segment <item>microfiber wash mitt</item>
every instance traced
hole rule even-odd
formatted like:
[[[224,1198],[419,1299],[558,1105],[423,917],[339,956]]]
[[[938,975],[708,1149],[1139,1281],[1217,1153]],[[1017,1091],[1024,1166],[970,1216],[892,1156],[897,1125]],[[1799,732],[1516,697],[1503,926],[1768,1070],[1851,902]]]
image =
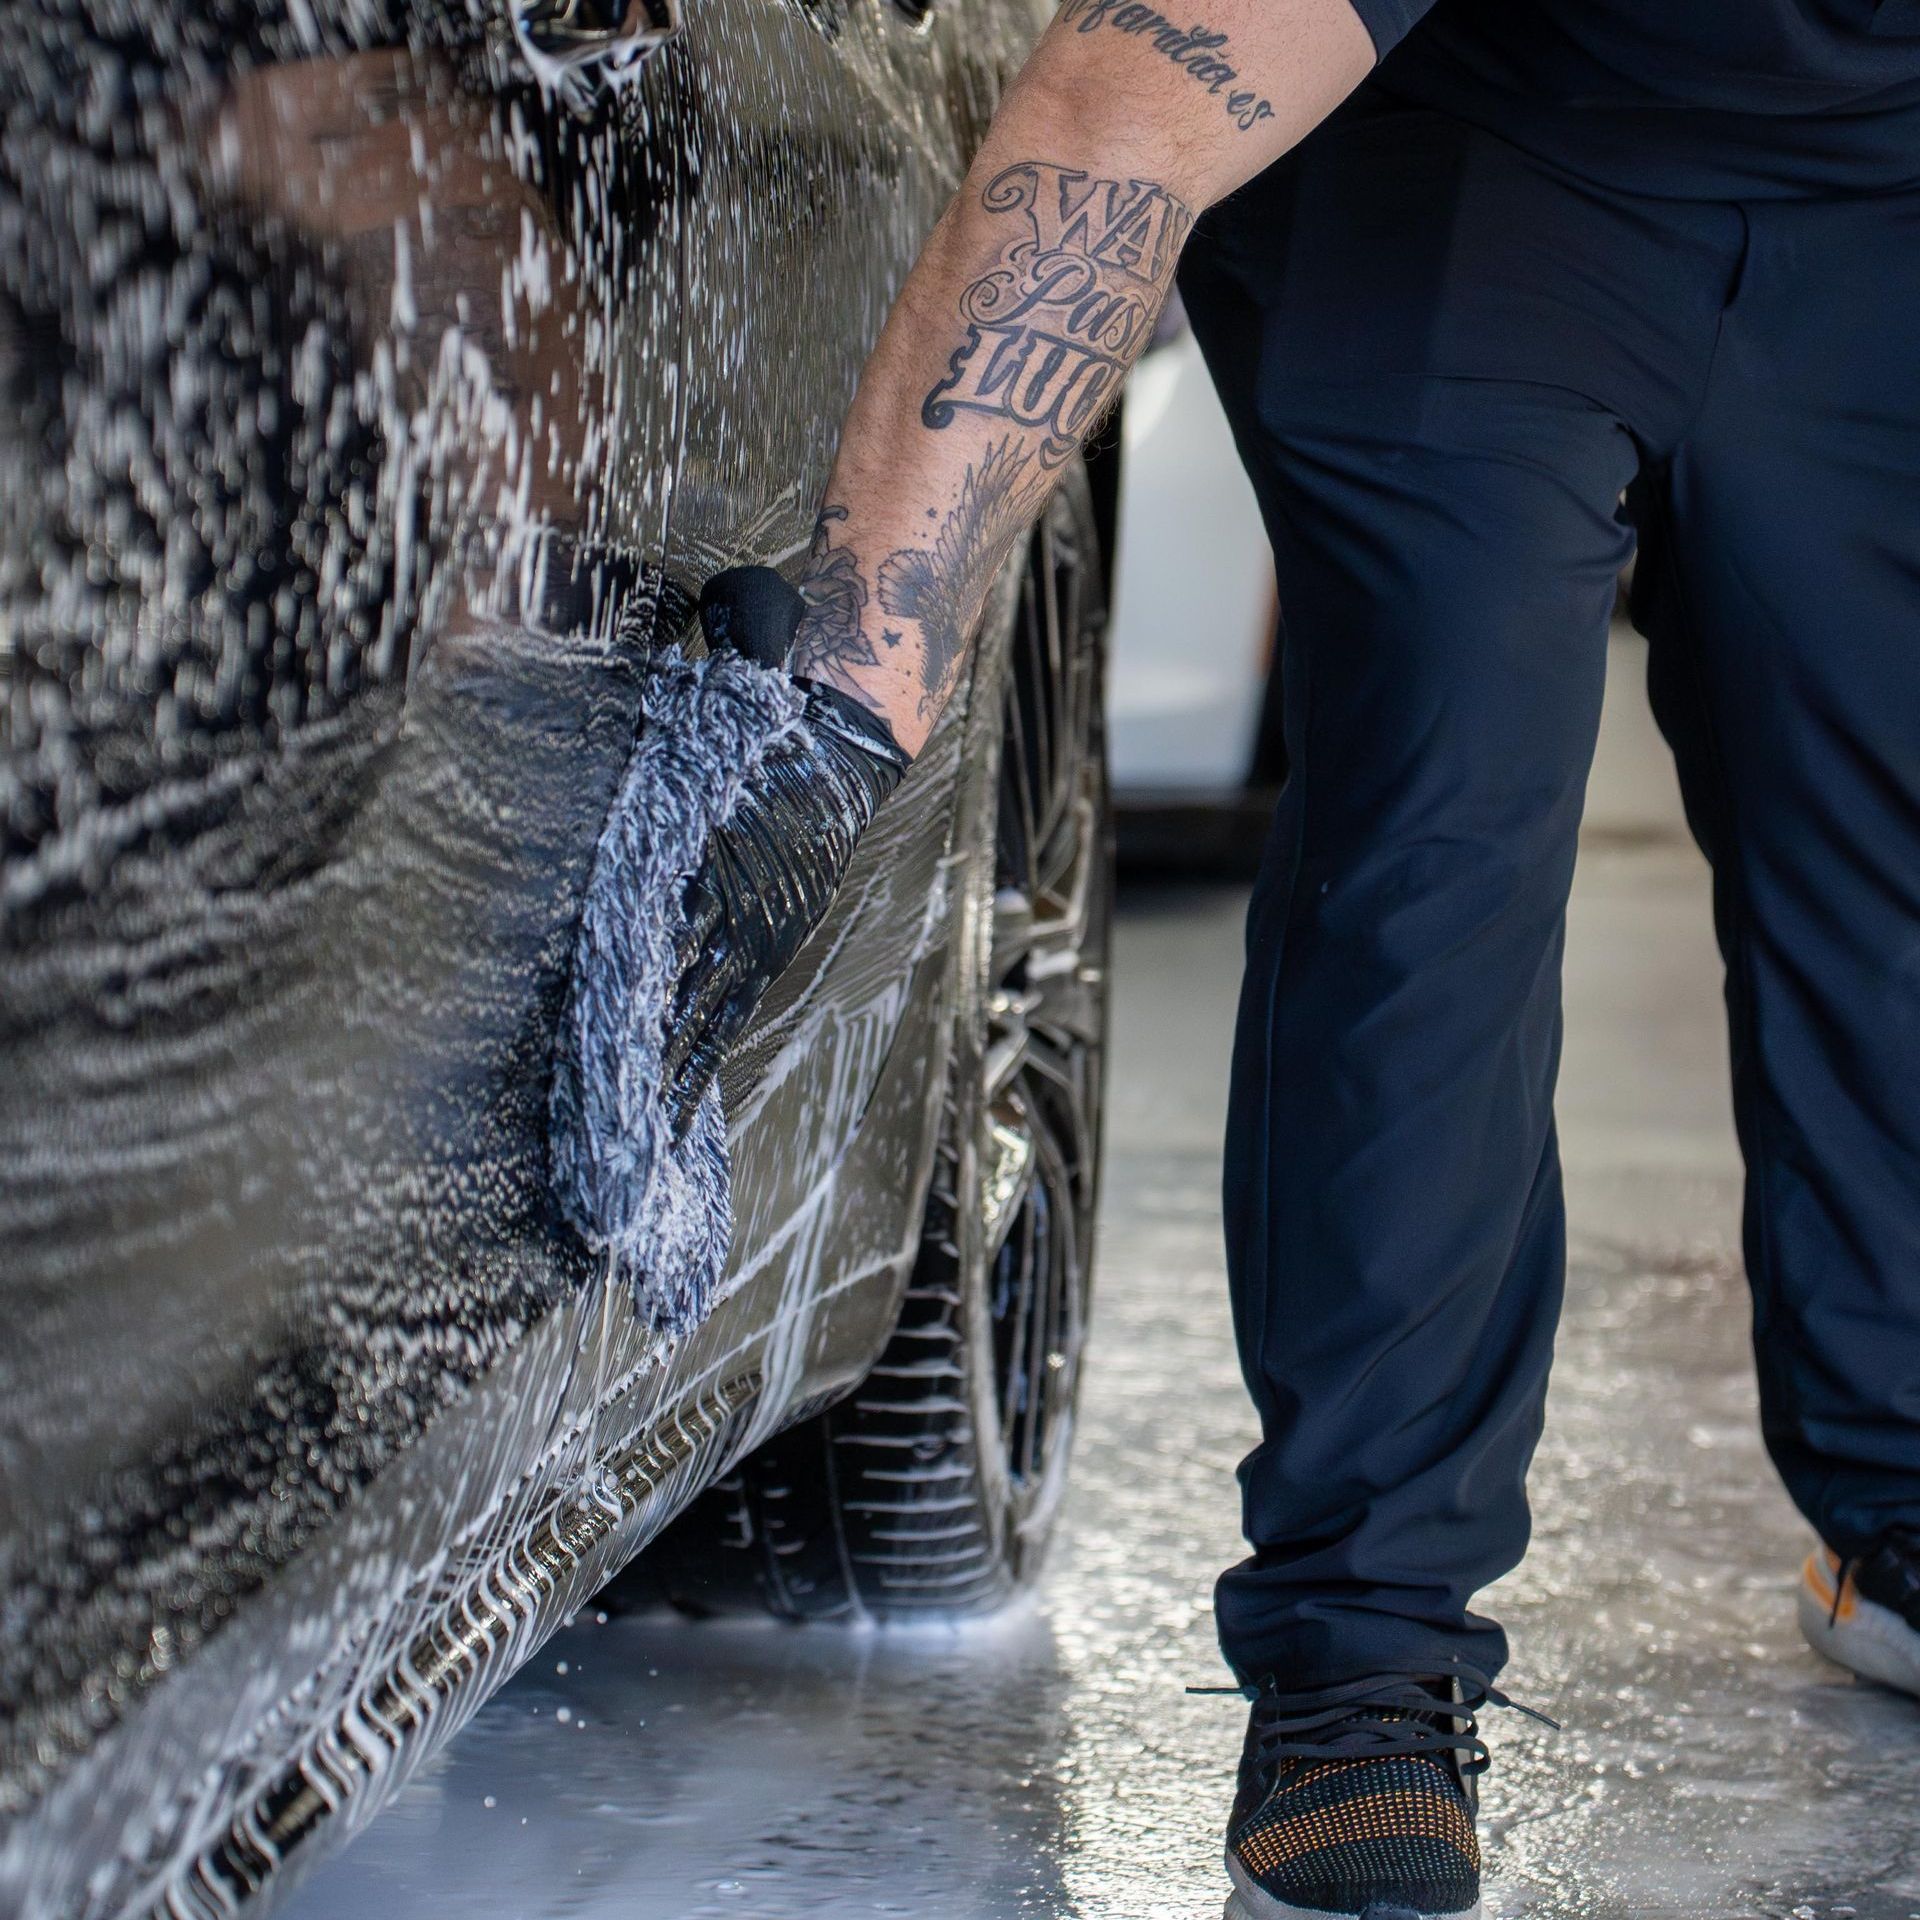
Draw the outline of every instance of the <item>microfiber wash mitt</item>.
[[[714,653],[695,664],[676,654],[661,661],[642,690],[643,729],[600,839],[584,902],[572,984],[551,1093],[552,1175],[572,1224],[630,1281],[641,1318],[667,1339],[692,1330],[720,1299],[732,1225],[725,1125],[717,1089],[719,1067],[771,984],[793,960],[828,910],[867,826],[909,767],[886,721],[837,687],[793,681],[783,669],[806,603],[774,570],[743,566],[713,576],[701,593],[700,618]]]
[[[696,662],[671,654],[653,663],[642,695],[643,727],[598,844],[579,927],[570,997],[559,1037],[551,1095],[551,1159],[555,1186],[570,1222],[633,1288],[636,1311],[655,1332],[671,1339],[699,1325],[719,1299],[732,1225],[725,1122],[717,1082],[708,1086],[683,1133],[676,1128],[666,1082],[668,1024],[675,997],[687,883],[769,754],[801,730],[806,696],[786,674],[722,650]]]

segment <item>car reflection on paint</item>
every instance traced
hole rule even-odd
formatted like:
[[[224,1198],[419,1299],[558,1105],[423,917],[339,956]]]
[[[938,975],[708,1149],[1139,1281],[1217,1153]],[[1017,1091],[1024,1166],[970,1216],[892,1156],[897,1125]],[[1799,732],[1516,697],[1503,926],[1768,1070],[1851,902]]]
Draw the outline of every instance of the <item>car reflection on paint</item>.
[[[222,1913],[283,1889],[318,1849],[352,1832],[549,1632],[683,1511],[641,1577],[697,1608],[745,1598],[806,1618],[990,1607],[1032,1574],[1062,1486],[1084,1314],[1098,1142],[1109,872],[1100,666],[1113,469],[1075,473],[992,601],[971,683],[866,841],[842,898],[728,1066],[736,1221],[727,1297],[685,1340],[660,1343],[562,1220],[547,1182],[547,1090],[582,887],[656,651],[689,640],[691,592],[721,564],[794,559],[864,347],[1045,10],[1022,0],[957,0],[951,8],[718,0],[689,16],[608,5],[504,15],[370,1],[210,11],[187,0],[62,0],[0,36],[0,712],[0,1300],[0,1909],[23,1917]]]

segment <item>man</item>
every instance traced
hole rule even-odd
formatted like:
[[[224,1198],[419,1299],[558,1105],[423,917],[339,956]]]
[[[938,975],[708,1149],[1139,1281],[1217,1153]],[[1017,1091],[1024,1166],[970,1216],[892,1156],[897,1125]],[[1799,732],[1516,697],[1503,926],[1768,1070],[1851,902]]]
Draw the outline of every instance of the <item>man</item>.
[[[1791,1493],[1825,1544],[1806,1569],[1801,1613],[1814,1644],[1860,1672],[1920,1692],[1920,334],[1920,0],[1439,0],[1261,0],[1162,14],[1142,0],[1066,0],[902,293],[858,390],[827,495],[791,658],[822,702],[864,709],[876,748],[916,753],[953,684],[986,584],[1143,344],[1196,215],[1181,285],[1258,490],[1279,563],[1288,777],[1251,913],[1227,1147],[1226,1210],[1237,1337],[1265,1436],[1242,1470],[1251,1556],[1219,1582],[1220,1638],[1253,1707],[1227,1854],[1242,1916],[1477,1914],[1472,1780],[1487,1758],[1473,1723],[1507,1648],[1471,1596],[1519,1559],[1565,1249],[1553,1120],[1562,926],[1617,574],[1638,539],[1637,613],[1652,642],[1652,691],[1714,879],[1727,976],[1765,1433]],[[693,996],[743,1019],[760,979],[720,937]],[[721,579],[712,624],[725,626],[738,584]]]

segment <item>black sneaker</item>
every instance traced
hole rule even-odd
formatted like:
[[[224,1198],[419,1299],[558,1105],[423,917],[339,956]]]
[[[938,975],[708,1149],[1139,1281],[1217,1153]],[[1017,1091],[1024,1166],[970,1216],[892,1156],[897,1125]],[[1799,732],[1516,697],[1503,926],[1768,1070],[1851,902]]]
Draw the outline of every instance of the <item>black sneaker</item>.
[[[1799,1598],[1799,1618],[1805,1638],[1817,1652],[1864,1678],[1920,1696],[1920,1529],[1901,1528],[1890,1531],[1869,1553],[1847,1560],[1823,1547],[1810,1555],[1803,1569]]]
[[[1474,1717],[1483,1704],[1510,1704],[1475,1673],[1447,1676],[1384,1674],[1309,1693],[1283,1695],[1270,1685],[1255,1693],[1227,1839],[1226,1864],[1234,1886],[1225,1920],[1477,1920],[1481,1907],[1476,1782],[1489,1760]]]

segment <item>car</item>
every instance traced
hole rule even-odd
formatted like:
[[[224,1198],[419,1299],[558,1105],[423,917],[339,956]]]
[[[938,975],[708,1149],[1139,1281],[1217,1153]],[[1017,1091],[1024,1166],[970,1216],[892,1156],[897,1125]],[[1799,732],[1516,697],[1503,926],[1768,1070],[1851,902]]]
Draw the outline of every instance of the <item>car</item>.
[[[222,1915],[266,1905],[376,1810],[564,1620],[684,1513],[657,1579],[688,1602],[737,1591],[805,1616],[912,1616],[993,1607],[1033,1576],[1059,1501],[1073,1424],[1098,1181],[1111,872],[1102,675],[1114,456],[1075,467],[990,599],[968,681],[867,837],[834,908],[724,1068],[735,1216],[725,1286],[702,1322],[668,1337],[569,1223],[550,1176],[549,1101],[584,889],[659,661],[700,648],[693,598],[714,570],[749,560],[797,571],[840,418],[889,300],[1048,11],[1036,0],[712,0],[684,17],[644,0],[521,0],[516,10],[358,0],[208,10],[196,0],[75,1],[14,21],[0,41],[0,832],[0,1911],[23,1920]]]

